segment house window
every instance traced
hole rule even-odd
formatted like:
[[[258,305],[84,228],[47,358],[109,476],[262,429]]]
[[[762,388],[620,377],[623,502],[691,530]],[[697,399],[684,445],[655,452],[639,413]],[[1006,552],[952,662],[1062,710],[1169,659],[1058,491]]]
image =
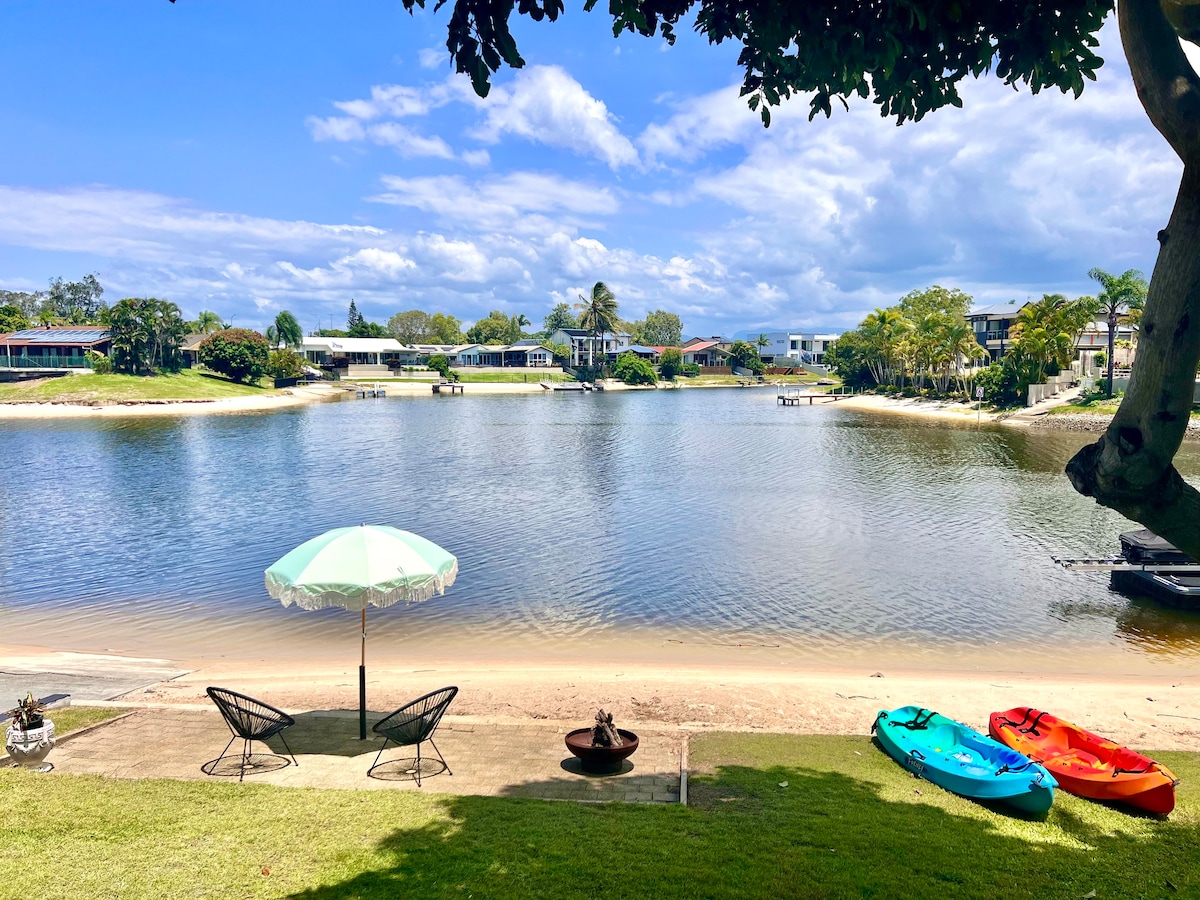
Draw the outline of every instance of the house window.
[[[795,350],[799,349],[797,340],[790,340],[790,349]]]

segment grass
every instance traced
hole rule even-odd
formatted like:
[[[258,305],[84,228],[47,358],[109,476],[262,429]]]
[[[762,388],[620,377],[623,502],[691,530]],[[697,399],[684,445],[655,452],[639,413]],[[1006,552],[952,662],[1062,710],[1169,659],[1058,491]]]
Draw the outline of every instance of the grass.
[[[260,396],[273,390],[255,385],[237,384],[215,375],[195,370],[184,370],[179,373],[144,377],[117,374],[103,375],[92,374],[67,376],[28,382],[0,383],[0,403],[41,402],[88,403],[97,401],[132,402],[162,400],[218,399],[231,397]]]
[[[1158,756],[1182,778],[1178,808],[1169,821],[1141,817],[1061,794],[1045,821],[1031,821],[958,798],[910,776],[865,738],[708,734],[692,740],[691,808],[576,804],[501,797],[449,797],[422,791],[343,791],[275,788],[264,785],[117,779],[1,771],[0,884],[20,885],[23,895],[110,897],[289,897],[311,899],[402,897],[617,897],[706,898],[849,897],[1160,897],[1200,895],[1200,871],[1195,856],[1200,796],[1200,756],[1166,752]]]
[[[116,708],[84,707],[72,707],[50,709],[46,715],[54,722],[56,735],[60,737],[72,731],[90,726],[124,714],[127,710]]]

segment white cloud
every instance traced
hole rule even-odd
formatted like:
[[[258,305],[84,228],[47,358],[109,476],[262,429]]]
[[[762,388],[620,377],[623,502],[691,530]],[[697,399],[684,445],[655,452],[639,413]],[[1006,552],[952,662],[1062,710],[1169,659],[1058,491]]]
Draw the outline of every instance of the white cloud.
[[[578,154],[600,159],[613,169],[638,164],[637,149],[619,130],[605,103],[589,94],[568,72],[557,66],[535,66],[518,72],[510,85],[493,87],[485,107],[485,121],[474,131],[475,137],[494,144],[505,134],[512,134],[543,144],[568,148]]]
[[[421,67],[427,69],[435,69],[449,64],[449,57],[447,51],[443,48],[422,48],[418,53],[419,62]]]
[[[438,157],[448,159],[454,158],[454,154],[450,147],[439,137],[425,137],[417,134],[397,123],[388,122],[370,126],[367,130],[367,136],[376,144],[392,147],[404,157]]]
[[[309,117],[306,121],[314,140],[321,141],[329,140],[346,142],[350,141],[363,140],[366,136],[366,132],[359,119],[342,117],[331,117],[327,118]]]
[[[397,85],[372,86],[370,99],[364,99],[336,102],[332,105],[358,119],[371,119],[383,117],[399,118],[425,115],[439,99],[427,91],[412,87]]]
[[[396,206],[405,206],[431,213],[442,223],[489,231],[508,230],[515,233],[545,233],[547,216],[560,220],[560,227],[575,227],[580,223],[614,215],[621,207],[612,190],[572,181],[552,173],[516,172],[470,183],[460,176],[438,176],[411,178],[383,176],[385,192],[368,198],[375,202]]]

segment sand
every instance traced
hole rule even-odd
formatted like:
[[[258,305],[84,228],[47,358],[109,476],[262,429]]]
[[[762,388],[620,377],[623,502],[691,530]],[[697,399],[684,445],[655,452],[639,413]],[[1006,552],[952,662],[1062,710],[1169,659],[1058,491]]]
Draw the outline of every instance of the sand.
[[[461,688],[452,714],[482,721],[587,724],[598,706],[612,712],[622,726],[673,726],[694,730],[851,734],[866,734],[878,710],[920,704],[985,731],[989,712],[1032,704],[1125,743],[1145,749],[1200,750],[1200,671],[1094,677],[1028,672],[989,673],[826,667],[787,669],[724,665],[666,665],[649,660],[547,664],[532,660],[439,659],[433,657],[368,663],[369,708],[388,712],[421,693],[453,683]],[[121,702],[137,705],[208,705],[204,687],[215,684],[247,693],[293,712],[357,708],[357,657],[341,663],[264,658],[255,660],[153,660],[154,666],[189,670],[187,675],[124,695]],[[103,656],[63,653],[42,647],[0,646],[0,665],[33,671],[67,671],[76,659],[91,672],[103,667]],[[112,666],[137,665],[137,661],[110,656]]]

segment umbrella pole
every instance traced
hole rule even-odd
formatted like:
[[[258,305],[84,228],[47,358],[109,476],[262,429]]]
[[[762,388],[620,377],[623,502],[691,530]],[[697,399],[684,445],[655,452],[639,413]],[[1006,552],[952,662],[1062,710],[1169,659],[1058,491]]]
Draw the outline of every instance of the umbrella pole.
[[[360,740],[366,740],[366,683],[365,660],[366,618],[366,609],[364,605],[361,618],[362,638],[361,660],[359,670],[360,734]]]

